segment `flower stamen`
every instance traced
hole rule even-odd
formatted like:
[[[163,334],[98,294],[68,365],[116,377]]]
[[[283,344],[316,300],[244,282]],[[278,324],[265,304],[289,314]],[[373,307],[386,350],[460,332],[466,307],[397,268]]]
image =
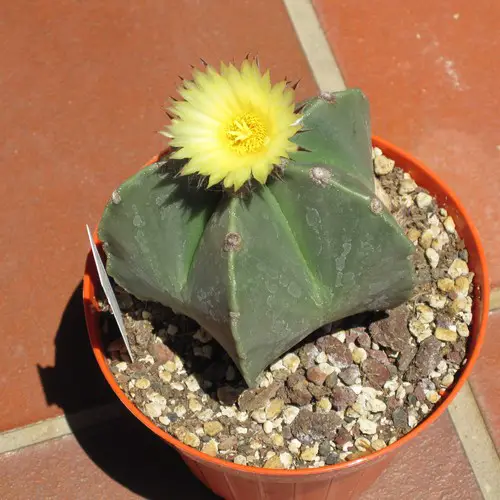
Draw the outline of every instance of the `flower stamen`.
[[[235,152],[240,155],[257,152],[262,150],[269,140],[267,133],[267,129],[260,118],[255,113],[247,112],[232,120],[225,128],[225,133],[229,143],[230,148]]]

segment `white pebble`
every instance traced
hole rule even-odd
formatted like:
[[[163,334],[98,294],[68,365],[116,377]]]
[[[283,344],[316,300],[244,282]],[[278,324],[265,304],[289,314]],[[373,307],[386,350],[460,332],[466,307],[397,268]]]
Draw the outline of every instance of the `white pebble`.
[[[236,416],[236,412],[235,408],[226,406],[221,406],[220,410],[222,415],[227,417],[229,418],[233,418]]]
[[[405,194],[409,194],[413,192],[414,192],[417,187],[417,185],[413,179],[405,179],[401,182],[399,190],[399,194],[403,195]]]
[[[145,409],[147,414],[150,418],[156,418],[160,416],[161,416],[163,410],[162,409],[160,405],[156,403],[148,403],[145,405]]]
[[[160,379],[165,383],[170,383],[172,378],[172,374],[169,372],[165,370],[160,367],[159,370],[158,374]]]
[[[406,394],[405,388],[402,385],[397,389],[396,394],[396,399],[401,400],[401,401],[405,398]]]
[[[328,376],[329,375],[334,372],[334,367],[331,365],[327,363],[322,363],[318,365],[318,367],[319,369]]]
[[[149,354],[148,353],[145,357],[141,358],[138,359],[139,362],[147,363],[153,365],[155,362],[154,358]]]
[[[430,266],[434,269],[437,268],[439,261],[440,258],[438,253],[437,252],[437,251],[432,248],[428,248],[425,252],[425,254]]]
[[[291,453],[295,455],[297,455],[300,453],[301,443],[300,441],[294,438],[295,439],[292,439],[288,445],[288,448]]]
[[[196,413],[202,410],[203,407],[199,401],[195,399],[190,399],[189,402],[189,409],[194,413]]]
[[[170,425],[171,422],[169,418],[165,416],[160,416],[159,419],[160,423],[161,423],[166,426]]]
[[[145,378],[141,378],[137,380],[136,381],[135,386],[136,388],[144,390],[147,389],[151,386],[151,382],[147,379]]]
[[[388,158],[380,154],[374,158],[374,170],[377,175],[386,175],[390,173],[394,168],[395,164],[394,160]]]
[[[195,392],[200,389],[199,383],[198,382],[194,375],[191,375],[186,378],[185,383],[186,386],[190,392]]]
[[[234,459],[233,460],[234,463],[240,465],[247,465],[247,460],[245,456],[241,455],[236,455]]]
[[[427,300],[431,308],[435,309],[440,310],[444,308],[447,300],[446,297],[435,293],[428,296]]]
[[[236,427],[236,429],[235,429],[238,434],[244,435],[248,433],[248,428],[244,427]]]
[[[272,372],[284,369],[285,368],[284,364],[282,360],[278,360],[277,362],[271,365],[269,369]]]
[[[354,444],[356,448],[360,451],[366,451],[370,449],[371,447],[371,441],[364,437],[360,437],[355,440]]]
[[[327,361],[327,355],[323,352],[321,352],[316,356],[315,361],[317,364],[326,363]]]
[[[256,410],[252,412],[251,417],[254,420],[259,423],[263,424],[267,419],[265,410],[259,409],[261,410]]]
[[[386,444],[382,439],[374,439],[371,444],[372,448],[376,451],[378,451],[388,446]]]
[[[174,408],[174,412],[177,416],[181,418],[182,417],[186,414],[187,410],[186,409],[183,405],[178,405],[178,406]]]
[[[417,194],[416,199],[416,203],[419,208],[424,209],[430,206],[432,202],[432,197],[428,194],[424,192],[421,192]]]
[[[399,383],[397,379],[390,379],[384,384],[384,388],[392,393],[395,393],[399,386]]]
[[[298,356],[297,355],[293,353],[288,353],[283,359],[283,363],[288,370],[292,373],[296,373],[295,372],[298,368],[300,364],[300,360]]]
[[[116,370],[121,373],[125,372],[128,366],[127,363],[122,361],[122,362],[117,363],[115,366]]]
[[[441,386],[445,387],[443,388],[447,388],[453,383],[454,379],[454,376],[451,374],[449,373],[445,375],[441,381]]]
[[[289,425],[293,422],[299,413],[300,411],[298,407],[294,406],[287,406],[283,411],[282,416],[283,414],[283,419],[286,424]]]
[[[467,276],[469,273],[469,269],[467,264],[464,260],[456,258],[452,263],[449,269],[448,270],[448,275],[453,279],[455,279],[461,276]]]
[[[408,417],[408,423],[409,427],[414,428],[417,424],[417,419],[413,414],[409,414]]]
[[[273,426],[272,422],[268,421],[265,421],[263,425],[263,429],[266,434],[271,434],[271,433],[273,430]]]
[[[367,354],[366,350],[360,347],[355,347],[352,352],[352,356],[354,363],[359,364],[363,363],[367,358]]]
[[[358,420],[359,428],[360,426],[360,431],[364,434],[371,435],[376,433],[377,429],[377,424],[374,422],[367,419],[367,418],[362,417]]]
[[[208,408],[198,414],[197,417],[200,420],[205,422],[211,420],[214,414],[214,412],[212,409]]]
[[[241,411],[237,413],[236,418],[239,422],[243,422],[247,421],[249,416],[247,412]]]
[[[363,387],[361,385],[355,384],[351,386],[350,385],[351,390],[356,394],[358,395],[362,393]]]
[[[430,307],[424,304],[420,304],[416,306],[417,314],[417,319],[423,323],[426,324],[432,323],[434,320],[434,313]]]
[[[184,385],[178,382],[174,382],[172,383],[171,384],[171,388],[179,392],[184,391]]]
[[[445,360],[441,360],[438,364],[436,368],[437,370],[440,374],[444,374],[447,370],[447,364]]]
[[[433,240],[432,244],[432,248],[439,252],[440,251],[449,243],[449,238],[446,232],[442,232]]]
[[[344,343],[346,339],[346,332],[344,331],[341,331],[334,333],[332,336],[336,338],[341,342]]]
[[[384,412],[387,408],[385,403],[381,400],[377,399],[372,399],[374,400],[369,400],[366,402],[366,406],[369,411],[375,413],[380,412]]]
[[[439,227],[440,223],[440,221],[437,215],[435,214],[429,214],[428,217],[428,221],[431,226],[434,226]]]
[[[449,216],[445,218],[445,219],[443,222],[445,229],[449,234],[455,234],[456,232],[456,228],[455,223],[452,217]]]
[[[183,370],[184,366],[184,364],[180,357],[176,355],[175,357],[174,355],[174,362],[176,370],[178,373]]]
[[[457,332],[461,337],[468,337],[470,334],[467,324],[460,322],[456,324],[456,328]]]
[[[286,469],[288,469],[292,466],[293,460],[293,458],[291,454],[287,452],[284,452],[279,455],[281,462]]]

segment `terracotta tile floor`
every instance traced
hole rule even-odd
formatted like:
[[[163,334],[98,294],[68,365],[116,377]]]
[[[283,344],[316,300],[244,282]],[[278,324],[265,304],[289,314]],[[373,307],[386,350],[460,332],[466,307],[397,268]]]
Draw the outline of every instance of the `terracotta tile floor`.
[[[471,386],[480,408],[490,433],[495,443],[497,450],[500,456],[500,380],[499,376],[500,356],[500,311],[490,315],[488,330],[484,347],[482,353],[471,378]]]
[[[114,400],[96,367],[89,348],[82,314],[80,280],[87,247],[84,223],[95,224],[107,198],[117,183],[133,172],[164,145],[155,132],[164,122],[160,106],[175,89],[175,75],[184,74],[200,55],[211,62],[257,52],[276,77],[302,77],[299,100],[316,92],[315,84],[281,0],[182,2],[148,0],[140,5],[116,0],[77,2],[66,0],[22,0],[0,4],[0,41],[2,45],[0,87],[0,164],[10,171],[0,186],[0,275],[6,287],[0,302],[0,330],[3,336],[0,419],[0,431],[34,422],[66,411],[70,424],[79,410]],[[423,0],[400,6],[389,0],[381,0],[374,5],[360,0],[313,0],[348,85],[363,87],[372,102],[374,131],[411,151],[445,176],[467,205],[485,239],[494,282],[500,286],[500,223],[497,218],[500,177],[497,169],[500,156],[498,70],[491,55],[498,53],[500,11],[484,0],[472,3],[460,0],[451,3]],[[0,455],[0,495],[2,499],[164,498],[167,490],[170,498],[216,498],[195,479],[174,452],[127,414],[115,421],[11,453]],[[476,481],[448,415],[401,453],[362,500],[450,498],[472,500],[481,498]],[[500,387],[490,368],[500,360],[499,314],[491,318],[486,348],[472,379],[472,387],[500,451]]]
[[[281,0],[258,0],[228,4],[225,0],[206,2],[170,2],[151,0],[140,3],[117,1],[22,0],[0,4],[0,66],[2,70],[0,80],[0,163],[8,174],[0,184],[0,268],[2,284],[9,284],[0,301],[0,327],[3,337],[0,419],[0,431],[60,414],[59,403],[69,412],[107,400],[108,391],[95,391],[95,380],[98,376],[85,337],[78,287],[88,246],[84,224],[95,224],[110,193],[119,182],[135,171],[165,144],[155,132],[166,122],[161,108],[178,83],[177,75],[188,73],[190,63],[196,64],[200,55],[215,64],[221,59],[242,58],[249,52],[261,54],[261,63],[269,67],[275,78],[296,75],[303,78],[298,92],[301,99],[317,90]],[[38,370],[37,365],[52,367],[56,370]]]
[[[314,4],[348,86],[357,86],[365,91],[371,102],[373,131],[404,148],[425,162],[445,178],[461,198],[477,224],[487,249],[494,284],[500,285],[500,226],[498,193],[500,189],[500,115],[498,111],[500,104],[500,67],[493,62],[492,56],[500,50],[500,8],[489,0],[441,2],[425,0],[407,2],[351,0],[313,0]]]
[[[0,456],[0,488],[3,500],[45,499],[46,498],[84,500],[91,498],[105,498],[109,500],[145,498],[153,500],[166,498],[167,490],[169,500],[186,499],[208,500],[217,498],[195,479],[177,455],[152,433],[127,414],[120,420],[80,433]],[[474,500],[482,498],[448,415],[445,415],[413,444],[403,451],[372,487],[359,500],[398,500],[405,497],[414,500],[449,498],[460,500]],[[436,443],[446,444],[436,447]]]

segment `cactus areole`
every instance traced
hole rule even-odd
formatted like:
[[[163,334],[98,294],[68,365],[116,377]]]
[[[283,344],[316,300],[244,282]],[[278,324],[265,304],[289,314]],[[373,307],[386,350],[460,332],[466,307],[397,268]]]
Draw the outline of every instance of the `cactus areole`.
[[[253,387],[260,372],[316,329],[328,323],[360,312],[393,308],[408,299],[413,288],[414,268],[410,257],[415,248],[375,194],[368,103],[360,89],[322,94],[294,107],[294,89],[287,81],[271,86],[269,73],[261,74],[257,62],[246,59],[240,67],[222,65],[219,73],[209,66],[198,72],[178,90],[183,100],[175,101],[170,109],[171,123],[164,134],[170,138],[171,151],[127,180],[114,193],[106,207],[98,230],[107,256],[107,270],[117,283],[141,300],[156,301],[195,320],[219,342],[234,361],[248,384]]]

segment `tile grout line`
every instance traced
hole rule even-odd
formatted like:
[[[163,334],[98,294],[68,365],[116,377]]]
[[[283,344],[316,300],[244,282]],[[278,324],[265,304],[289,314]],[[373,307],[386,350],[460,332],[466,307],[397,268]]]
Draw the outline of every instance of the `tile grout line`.
[[[117,403],[110,403],[110,404],[95,408],[88,409],[68,416],[63,415],[48,419],[0,433],[0,454],[16,451],[29,446],[42,443],[51,440],[73,434],[75,430],[80,430],[117,418],[123,414],[121,406]]]
[[[283,0],[283,1],[309,64],[314,78],[318,86],[321,91],[337,91],[346,89],[344,80],[338,64],[323,31],[313,6],[311,0]]]
[[[500,458],[484,421],[483,417],[468,381],[450,404],[448,411],[481,491],[485,500],[496,500],[500,491]]]
[[[468,381],[451,404],[448,410],[456,431],[485,500],[493,500],[500,489],[500,460]],[[309,63],[315,79],[321,90],[344,90],[346,86],[335,57],[328,43],[315,11],[310,0],[283,0]],[[491,291],[490,304],[490,311],[500,310],[500,288],[496,288]]]
[[[490,312],[494,312],[500,309],[500,287],[496,287],[491,290],[490,297]]]

